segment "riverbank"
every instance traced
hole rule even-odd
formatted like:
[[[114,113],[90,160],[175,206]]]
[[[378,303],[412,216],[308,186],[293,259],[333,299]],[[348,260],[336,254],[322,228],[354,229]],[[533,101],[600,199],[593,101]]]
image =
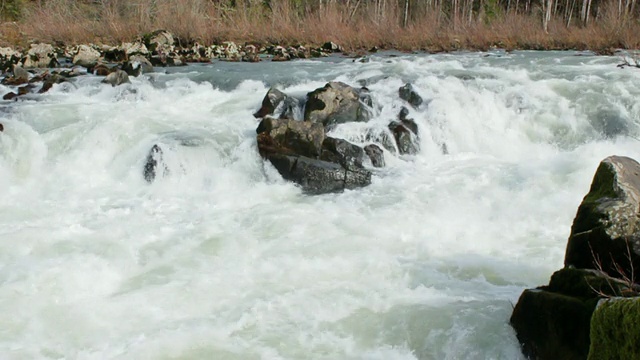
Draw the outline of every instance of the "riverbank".
[[[26,48],[35,41],[61,45],[96,44],[118,45],[123,42],[134,42],[144,34],[159,29],[167,30],[176,36],[177,45],[188,46],[196,43],[210,45],[231,41],[241,44],[249,43],[259,46],[271,45],[316,47],[328,41],[340,44],[345,51],[357,53],[374,48],[410,51],[443,52],[461,50],[487,50],[495,47],[509,50],[591,50],[599,54],[610,54],[616,49],[640,49],[640,24],[632,19],[619,16],[614,8],[601,6],[592,22],[580,23],[573,18],[553,17],[543,26],[539,11],[502,10],[493,14],[484,10],[472,11],[466,16],[458,18],[435,11],[414,12],[406,24],[399,8],[390,8],[384,12],[366,7],[351,9],[348,5],[330,4],[321,9],[298,11],[287,2],[270,3],[271,9],[216,6],[195,1],[186,1],[181,3],[158,5],[152,8],[135,8],[121,4],[119,8],[72,3],[62,6],[47,3],[37,7],[27,8],[16,21],[0,23],[0,45]]]

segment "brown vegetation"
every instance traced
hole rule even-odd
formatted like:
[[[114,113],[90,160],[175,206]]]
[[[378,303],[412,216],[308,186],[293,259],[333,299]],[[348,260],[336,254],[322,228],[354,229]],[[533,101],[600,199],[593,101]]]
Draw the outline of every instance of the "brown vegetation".
[[[0,0],[0,13],[7,19],[14,16],[15,22],[4,21],[0,26],[0,44],[18,45],[36,41],[69,43],[116,43],[133,40],[143,34],[158,29],[170,30],[184,44],[196,41],[207,44],[230,40],[240,42],[291,44],[318,44],[328,41],[337,42],[349,51],[376,47],[409,50],[445,51],[459,49],[487,49],[494,46],[509,49],[591,49],[601,52],[608,52],[616,48],[636,49],[640,44],[640,27],[634,0],[595,0],[568,0],[564,2],[549,0],[280,0],[94,0],[90,1],[56,0]],[[13,4],[13,13],[7,13],[8,4]]]

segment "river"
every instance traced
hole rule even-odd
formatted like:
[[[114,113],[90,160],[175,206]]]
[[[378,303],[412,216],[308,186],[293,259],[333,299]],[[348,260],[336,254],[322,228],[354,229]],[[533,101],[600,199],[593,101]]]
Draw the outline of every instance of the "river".
[[[561,267],[572,220],[600,160],[614,154],[640,159],[640,70],[616,68],[621,58],[570,52],[497,52],[426,55],[379,53],[362,62],[340,57],[282,63],[214,63],[162,69],[115,88],[101,83],[98,77],[84,76],[56,86],[47,93],[0,105],[0,240],[0,359],[520,359],[522,355],[508,318],[523,289],[547,283],[551,273]],[[385,152],[386,168],[374,170],[371,186],[338,194],[309,196],[283,178],[257,155],[254,113],[271,85],[298,98],[332,80],[369,88],[374,101],[374,117],[367,123],[348,123],[332,130],[331,135],[366,145],[365,133],[384,130],[403,104],[397,88],[410,81],[427,104],[409,113],[419,126],[421,152],[413,157]],[[147,154],[154,143],[162,145],[167,172],[150,185],[141,176]],[[12,90],[0,85],[0,95]]]

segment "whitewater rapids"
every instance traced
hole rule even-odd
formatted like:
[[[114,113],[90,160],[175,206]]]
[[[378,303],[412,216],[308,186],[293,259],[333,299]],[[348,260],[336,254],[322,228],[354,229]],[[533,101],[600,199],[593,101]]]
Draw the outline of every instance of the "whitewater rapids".
[[[600,160],[614,154],[640,159],[640,70],[616,68],[619,58],[560,52],[498,52],[430,55],[380,54],[363,63],[340,57],[282,63],[223,63],[161,69],[118,88],[100,84],[100,77],[86,76],[56,86],[46,94],[0,105],[0,239],[0,359],[521,359],[519,345],[507,320],[522,289],[547,283],[551,273],[561,267],[571,222]],[[374,172],[371,186],[338,194],[307,196],[257,156],[254,113],[271,85],[297,98],[333,80],[370,88],[376,106],[370,123],[345,124],[331,134],[364,145],[367,130],[383,129],[400,111],[399,87],[410,81],[429,105],[409,113],[420,129],[421,151],[417,156],[398,156],[385,151],[386,168]],[[163,146],[168,173],[148,185],[142,175],[146,155],[154,143]],[[12,90],[0,85],[0,95]]]

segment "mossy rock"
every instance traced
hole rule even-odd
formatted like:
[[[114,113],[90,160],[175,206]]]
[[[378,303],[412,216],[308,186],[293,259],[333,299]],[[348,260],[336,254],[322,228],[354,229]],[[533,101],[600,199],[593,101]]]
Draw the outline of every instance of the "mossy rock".
[[[529,358],[542,360],[546,359],[553,360],[562,359],[569,360],[586,359],[589,348],[589,329],[590,319],[595,306],[595,301],[586,301],[579,298],[537,289],[527,289],[522,294],[513,312],[510,322],[516,332],[518,339],[522,346],[523,353]]]
[[[601,302],[593,314],[591,321],[591,343],[588,356],[588,360],[605,360],[636,359],[640,358],[640,298],[612,298]]]
[[[640,269],[640,164],[634,160],[627,157],[611,156],[601,162],[596,172],[589,192],[583,199],[573,223],[567,246],[564,265],[579,268],[600,269],[612,277],[632,279],[635,275],[632,269]]]

